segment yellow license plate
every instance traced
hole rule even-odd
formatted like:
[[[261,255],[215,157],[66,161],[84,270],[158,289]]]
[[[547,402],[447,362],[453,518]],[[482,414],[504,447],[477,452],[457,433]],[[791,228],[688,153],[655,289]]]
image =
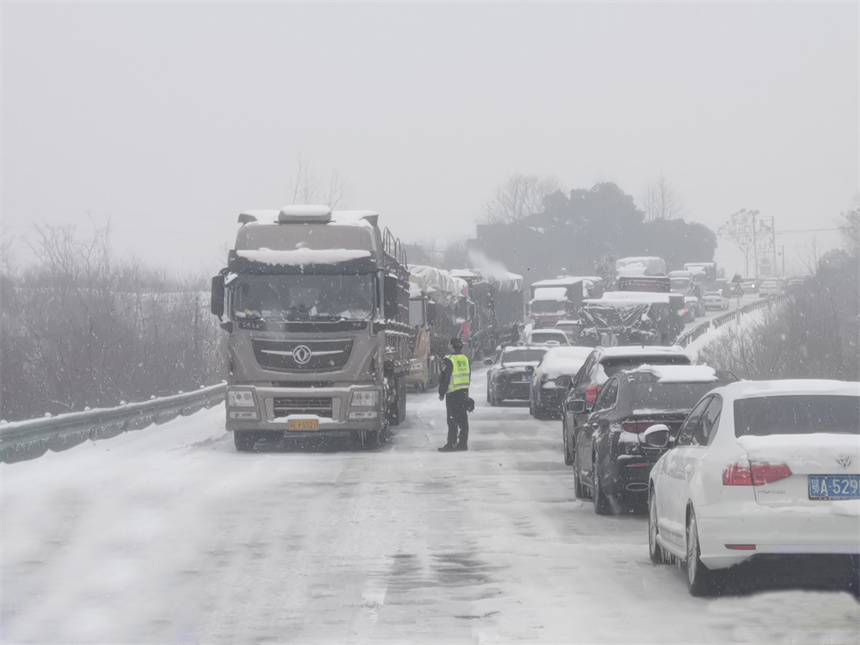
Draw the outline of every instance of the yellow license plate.
[[[288,426],[289,430],[314,431],[319,429],[319,425],[318,420],[290,420]]]

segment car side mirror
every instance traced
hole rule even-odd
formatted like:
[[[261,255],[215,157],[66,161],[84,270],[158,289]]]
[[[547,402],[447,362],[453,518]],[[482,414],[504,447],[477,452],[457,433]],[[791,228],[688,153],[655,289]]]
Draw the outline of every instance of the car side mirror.
[[[561,375],[555,379],[555,382],[558,387],[565,389],[569,389],[571,384],[570,376],[565,375]]]
[[[483,364],[487,366],[492,366],[494,363],[493,359],[489,358],[485,358],[487,359],[484,359]]]
[[[667,425],[663,424],[656,424],[647,428],[643,436],[644,443],[653,448],[665,448],[668,446],[670,437],[670,431]]]
[[[585,400],[573,400],[568,405],[568,410],[575,414],[581,414],[587,412],[587,406]]]

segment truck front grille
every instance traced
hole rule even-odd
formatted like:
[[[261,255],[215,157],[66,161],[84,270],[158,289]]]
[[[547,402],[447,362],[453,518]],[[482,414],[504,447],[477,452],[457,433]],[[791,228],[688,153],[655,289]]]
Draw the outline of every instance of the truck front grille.
[[[332,371],[343,367],[348,361],[353,343],[352,339],[334,340],[280,341],[281,340],[253,339],[252,344],[256,359],[259,365],[265,369],[276,371],[292,372],[297,371]]]
[[[294,414],[315,415],[322,418],[332,418],[332,399],[328,398],[303,398],[275,397],[273,403],[273,413],[276,418],[289,416]]]

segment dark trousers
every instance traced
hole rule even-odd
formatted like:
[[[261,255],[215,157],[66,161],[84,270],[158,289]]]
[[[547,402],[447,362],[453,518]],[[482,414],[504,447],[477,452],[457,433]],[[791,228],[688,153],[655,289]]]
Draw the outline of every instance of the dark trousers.
[[[462,389],[446,394],[445,398],[447,415],[448,436],[447,439],[447,445],[459,445],[464,447],[468,445],[468,438],[469,432],[467,402],[468,402],[468,389]],[[458,426],[459,428],[459,440],[458,437]]]

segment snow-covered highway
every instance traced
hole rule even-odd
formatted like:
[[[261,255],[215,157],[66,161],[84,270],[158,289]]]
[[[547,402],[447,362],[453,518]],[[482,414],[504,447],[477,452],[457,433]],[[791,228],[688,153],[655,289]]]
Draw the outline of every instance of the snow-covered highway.
[[[223,407],[28,462],[2,466],[2,642],[220,643],[505,642],[669,643],[709,642],[858,643],[860,606],[847,592],[771,591],[706,600],[691,598],[677,569],[653,566],[648,559],[645,517],[600,517],[574,497],[572,477],[562,461],[560,421],[533,421],[524,407],[489,408],[484,401],[484,369],[474,375],[473,394],[479,405],[471,418],[470,452],[442,454],[435,449],[444,442],[444,405],[432,394],[409,395],[407,420],[385,448],[374,452],[349,451],[341,445],[322,451],[275,446],[263,453],[237,454],[225,429]]]

